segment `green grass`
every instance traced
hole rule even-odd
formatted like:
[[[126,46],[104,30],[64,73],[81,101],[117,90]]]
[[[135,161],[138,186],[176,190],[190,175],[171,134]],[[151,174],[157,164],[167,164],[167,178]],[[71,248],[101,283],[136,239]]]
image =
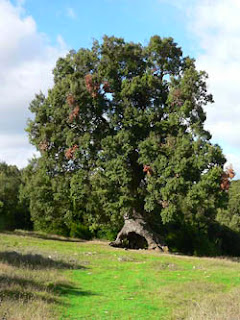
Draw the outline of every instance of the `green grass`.
[[[30,236],[19,234],[0,234],[0,296],[2,300],[0,307],[0,320],[5,313],[7,320],[14,319],[56,319],[60,320],[89,319],[95,320],[102,319],[202,319],[228,319],[230,313],[232,319],[240,319],[239,295],[240,291],[240,266],[238,262],[225,259],[198,258],[155,253],[142,250],[136,251],[118,249],[109,247],[106,242],[95,241],[91,242],[76,242],[66,241],[62,238],[47,239],[48,237],[40,235],[39,239],[34,233]]]

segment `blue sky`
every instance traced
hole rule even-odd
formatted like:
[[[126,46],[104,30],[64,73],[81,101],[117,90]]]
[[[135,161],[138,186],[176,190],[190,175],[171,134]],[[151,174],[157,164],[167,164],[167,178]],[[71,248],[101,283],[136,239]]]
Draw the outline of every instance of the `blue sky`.
[[[64,38],[68,46],[77,49],[90,46],[93,38],[100,39],[105,34],[123,37],[128,41],[133,41],[146,43],[150,37],[155,34],[159,34],[164,37],[171,36],[183,47],[185,51],[192,52],[191,43],[187,38],[184,21],[184,13],[174,6],[158,0],[117,0],[63,1],[49,1],[43,0],[41,1],[27,0],[24,5],[27,15],[32,15],[37,23],[38,30],[48,35],[53,43],[59,34]]]
[[[240,70],[240,18],[240,0],[96,0],[82,1],[70,0],[66,1],[62,0],[41,1],[31,0],[0,0],[0,77],[1,81],[0,92],[0,160],[23,168],[35,152],[34,147],[29,144],[27,136],[24,130],[29,113],[28,106],[34,95],[41,90],[46,93],[48,88],[52,86],[52,70],[59,56],[64,56],[68,50],[91,46],[93,39],[101,40],[104,34],[122,37],[129,41],[139,42],[146,44],[151,36],[157,34],[163,37],[171,36],[182,47],[184,54],[196,58],[198,68],[205,70],[209,73],[209,90],[214,94],[215,104],[205,108],[207,115],[206,127],[213,135],[212,142],[220,144],[229,162],[240,174],[240,120],[239,78]]]

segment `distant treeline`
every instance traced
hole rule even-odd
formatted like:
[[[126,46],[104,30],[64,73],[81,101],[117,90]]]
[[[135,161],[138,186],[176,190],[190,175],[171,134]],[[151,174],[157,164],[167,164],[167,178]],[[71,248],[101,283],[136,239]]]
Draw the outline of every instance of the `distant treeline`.
[[[0,230],[13,230],[18,228],[25,229],[33,229],[33,224],[30,217],[29,204],[20,198],[20,193],[23,186],[22,179],[23,175],[23,171],[18,169],[16,166],[8,165],[5,163],[0,163]]]
[[[34,159],[26,168],[20,170],[15,166],[0,163],[0,227],[1,231],[20,229],[41,231],[59,235],[89,239],[95,237],[113,240],[124,221],[109,221],[109,219],[104,220],[104,215],[100,207],[98,212],[93,212],[92,215],[87,214],[86,205],[86,199],[88,195],[87,187],[81,179],[79,172],[75,176],[67,173],[57,175],[52,177],[42,170],[38,160]],[[240,180],[232,181],[229,191],[225,193],[228,199],[221,209],[216,210],[215,216],[214,220],[209,221],[208,225],[197,227],[185,222],[168,224],[163,227],[156,218],[155,228],[158,232],[163,234],[170,249],[187,254],[206,255],[240,255]],[[97,208],[95,203],[92,208]]]

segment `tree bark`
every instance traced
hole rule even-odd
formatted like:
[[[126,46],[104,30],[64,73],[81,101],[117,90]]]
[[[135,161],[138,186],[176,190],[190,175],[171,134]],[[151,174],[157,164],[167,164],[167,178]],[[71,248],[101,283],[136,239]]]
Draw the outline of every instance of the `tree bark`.
[[[124,218],[124,226],[118,234],[116,240],[110,243],[111,246],[116,247],[124,247],[133,249],[137,249],[146,247],[151,250],[154,250],[162,252],[167,252],[168,250],[167,246],[165,245],[163,241],[158,234],[154,232],[146,222],[141,214],[133,210],[133,214],[131,216],[125,215]]]

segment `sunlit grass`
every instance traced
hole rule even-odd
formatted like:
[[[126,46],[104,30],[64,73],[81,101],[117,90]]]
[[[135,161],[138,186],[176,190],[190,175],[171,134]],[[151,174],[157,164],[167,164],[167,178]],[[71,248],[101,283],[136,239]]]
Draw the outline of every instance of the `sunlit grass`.
[[[0,308],[0,319],[7,313],[7,319],[56,319],[60,320],[83,319],[195,319],[227,319],[226,314],[232,314],[231,319],[238,319],[239,309],[238,299],[240,287],[240,267],[238,262],[225,259],[198,258],[165,254],[160,254],[143,250],[139,251],[126,250],[109,247],[106,242],[95,241],[83,242],[66,241],[62,238],[51,240],[39,238],[33,235],[26,236],[0,234],[0,296],[2,300]]]

